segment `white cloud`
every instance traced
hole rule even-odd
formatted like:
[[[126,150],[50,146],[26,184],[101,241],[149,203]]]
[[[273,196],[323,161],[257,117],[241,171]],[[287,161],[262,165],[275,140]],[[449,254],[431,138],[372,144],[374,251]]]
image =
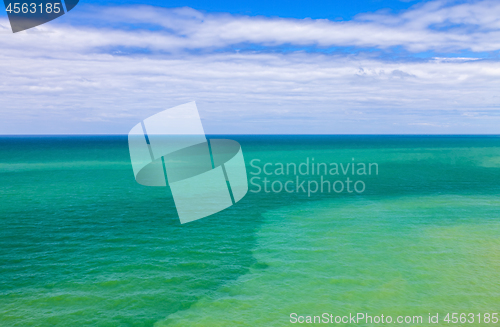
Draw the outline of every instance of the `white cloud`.
[[[0,88],[0,128],[5,133],[43,132],[47,133],[70,132],[126,133],[137,121],[163,109],[197,99],[208,133],[315,133],[412,132],[422,131],[421,126],[449,126],[453,132],[498,132],[499,114],[500,63],[487,61],[449,62],[390,63],[362,57],[343,57],[301,53],[295,54],[215,54],[203,56],[155,57],[120,57],[92,54],[73,59],[0,57],[0,68],[3,78]],[[442,128],[430,132],[444,132]]]
[[[12,36],[3,35],[1,40],[2,48],[16,48],[22,45],[38,49],[69,51],[89,51],[105,47],[135,47],[166,51],[176,51],[188,49],[216,49],[246,43],[268,46],[284,45],[329,47],[334,46],[347,46],[383,48],[402,46],[413,52],[432,50],[447,51],[463,50],[480,51],[494,51],[500,49],[500,2],[491,0],[449,6],[446,1],[435,1],[416,6],[400,14],[379,13],[358,15],[353,21],[340,22],[318,19],[292,19],[240,16],[225,14],[205,14],[189,8],[169,9],[148,6],[100,8],[90,7],[82,13],[75,12],[73,19],[88,22],[78,26],[52,24],[40,26],[37,30],[51,33],[36,33],[32,30]],[[94,23],[101,24],[103,20],[118,28],[96,28],[87,25]],[[155,26],[162,28],[153,31],[149,29],[130,29],[131,25],[147,27]],[[7,26],[7,21],[2,21],[0,25]],[[62,22],[72,22],[69,17]]]
[[[475,58],[454,58],[446,55],[426,60],[389,61],[365,55],[327,55],[307,52],[283,53],[210,51],[241,43],[253,43],[263,45],[295,44],[343,45],[384,48],[397,45],[416,51],[432,49],[471,49],[475,51],[498,49],[500,44],[499,23],[500,3],[488,1],[454,6],[438,1],[419,6],[398,15],[379,13],[359,16],[351,22],[338,22],[204,14],[187,8],[174,10],[149,7],[94,9],[73,19],[105,19],[109,27],[91,27],[66,24],[70,18],[29,31],[13,34],[4,33],[8,22],[0,20],[0,133],[126,133],[138,121],[168,107],[194,100],[198,102],[207,133],[498,133],[499,116],[500,62]],[[157,31],[128,29],[119,24],[152,24],[164,27]],[[149,48],[153,53],[124,55],[130,48]],[[201,54],[186,54],[188,49],[202,49]]]

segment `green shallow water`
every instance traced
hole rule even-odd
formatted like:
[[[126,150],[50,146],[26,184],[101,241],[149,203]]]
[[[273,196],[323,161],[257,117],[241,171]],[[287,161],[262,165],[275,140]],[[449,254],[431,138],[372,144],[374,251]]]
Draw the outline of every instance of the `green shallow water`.
[[[135,182],[129,162],[126,137],[0,137],[0,326],[236,326],[289,326],[289,314],[317,315],[327,312],[340,315],[355,313],[426,316],[430,312],[498,312],[500,255],[500,137],[274,136],[230,136],[241,143],[249,174],[256,170],[248,164],[254,159],[272,163],[303,162],[308,158],[317,162],[370,162],[379,164],[379,175],[363,176],[367,190],[362,193],[326,193],[322,194],[249,192],[239,203],[224,211],[192,223],[180,225],[168,189],[141,186]],[[288,180],[288,176],[270,176],[274,180]]]

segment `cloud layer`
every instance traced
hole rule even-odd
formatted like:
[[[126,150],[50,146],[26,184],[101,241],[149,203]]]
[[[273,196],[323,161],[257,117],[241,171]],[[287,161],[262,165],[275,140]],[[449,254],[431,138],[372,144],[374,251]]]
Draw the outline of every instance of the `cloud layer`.
[[[500,124],[499,96],[500,82],[500,62],[495,59],[481,59],[482,54],[463,58],[455,56],[458,51],[497,51],[500,47],[500,2],[486,1],[451,6],[441,0],[420,5],[398,15],[380,13],[359,15],[353,21],[341,22],[204,14],[188,8],[174,9],[141,7],[90,8],[73,17],[26,32],[9,35],[6,20],[0,22],[4,32],[0,36],[0,70],[2,78],[0,85],[0,133],[126,133],[138,121],[168,107],[194,100],[198,102],[207,133],[498,133]],[[278,51],[272,48],[280,45],[332,47],[337,46],[387,50],[398,46],[414,53],[396,60],[368,51],[359,51],[355,54],[327,54],[316,51]],[[420,51],[442,51],[438,58],[415,59]]]
[[[433,51],[453,51],[468,50],[476,52],[495,51],[500,49],[500,2],[491,0],[455,5],[451,5],[446,1],[435,1],[415,6],[409,10],[397,15],[385,13],[360,14],[354,20],[341,22],[317,19],[292,19],[240,16],[225,14],[205,14],[189,8],[168,9],[148,6],[130,7],[89,7],[85,10],[65,20],[78,26],[66,25],[44,25],[34,30],[11,37],[2,37],[3,46],[12,47],[23,45],[38,49],[84,51],[114,47],[139,48],[169,52],[190,49],[223,49],[233,46],[258,45],[266,47],[288,45],[296,46],[381,48],[402,47],[412,52]],[[7,21],[1,23],[4,31],[8,30]]]

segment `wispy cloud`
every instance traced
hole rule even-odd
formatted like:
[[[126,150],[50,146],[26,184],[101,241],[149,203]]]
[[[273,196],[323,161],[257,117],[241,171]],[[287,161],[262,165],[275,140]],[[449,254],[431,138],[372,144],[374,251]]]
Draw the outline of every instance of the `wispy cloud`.
[[[205,14],[189,8],[169,9],[148,6],[128,7],[90,7],[78,17],[73,17],[83,23],[77,27],[63,24],[42,26],[36,30],[52,32],[41,34],[30,31],[14,37],[2,37],[3,46],[14,47],[20,44],[30,44],[35,48],[60,49],[78,51],[116,47],[132,47],[163,51],[177,51],[185,49],[218,49],[241,44],[254,44],[266,46],[292,45],[296,46],[343,47],[370,47],[383,49],[393,47],[403,47],[410,51],[417,52],[432,50],[441,51],[471,50],[476,52],[500,50],[500,2],[491,0],[455,5],[451,5],[446,1],[435,1],[417,5],[400,14],[376,13],[358,15],[354,20],[341,22],[318,19],[293,19],[239,16],[224,14]],[[0,25],[7,26],[4,20]]]
[[[275,52],[266,51],[267,47],[281,45],[353,46],[383,49],[402,46],[410,51],[446,50],[492,51],[500,49],[500,3],[487,1],[452,6],[441,0],[417,6],[400,14],[376,13],[360,15],[350,22],[340,22],[205,14],[188,8],[168,9],[149,7],[92,8],[61,23],[44,25],[35,30],[13,34],[0,34],[0,75],[0,133],[124,133],[139,120],[165,108],[197,99],[208,133],[498,133],[499,117],[500,62],[476,55],[469,58],[445,52],[423,60],[389,60],[362,51],[355,54],[325,54],[313,51]],[[234,46],[254,44],[263,48],[248,47],[240,53],[235,53]],[[5,19],[0,24],[7,30]]]
[[[193,100],[198,100],[208,133],[269,133],[294,132],[311,133],[416,132],[414,121],[428,122],[427,127],[447,125],[453,127],[455,132],[494,132],[498,130],[499,116],[500,63],[487,61],[453,62],[390,63],[361,57],[343,57],[301,53],[297,54],[217,54],[201,56],[194,55],[164,58],[135,58],[93,54],[74,59],[0,57],[0,67],[4,81],[0,84],[1,126],[4,132],[104,132],[124,133],[135,122],[165,108]],[[391,127],[393,122],[399,122],[398,128]],[[439,128],[427,132],[443,132]],[[88,124],[89,120],[103,124]]]

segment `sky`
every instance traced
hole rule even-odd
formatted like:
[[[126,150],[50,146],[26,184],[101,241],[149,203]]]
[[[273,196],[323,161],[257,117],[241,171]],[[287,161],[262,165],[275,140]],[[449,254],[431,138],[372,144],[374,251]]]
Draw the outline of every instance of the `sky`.
[[[162,110],[196,100],[206,134],[500,134],[500,1],[427,1],[371,0],[350,1],[199,1],[114,0],[110,1],[83,1],[69,13],[53,21],[29,30],[13,34],[4,10],[0,15],[0,134],[126,134],[138,122]]]

